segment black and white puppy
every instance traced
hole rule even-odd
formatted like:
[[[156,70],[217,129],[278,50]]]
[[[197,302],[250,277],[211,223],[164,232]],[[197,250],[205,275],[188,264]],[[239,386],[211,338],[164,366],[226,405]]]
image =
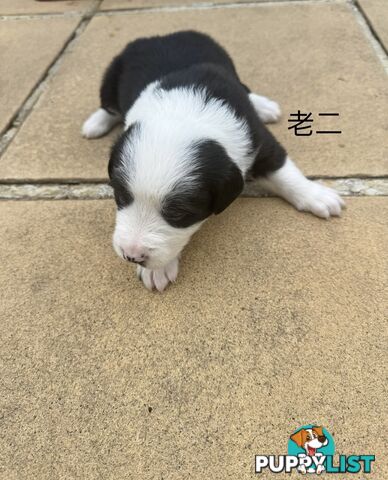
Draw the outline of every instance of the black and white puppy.
[[[280,118],[280,107],[273,101],[250,92],[249,88],[242,84],[231,59],[225,50],[207,35],[191,31],[185,31],[163,36],[139,39],[131,43],[112,61],[104,76],[100,92],[101,106],[83,125],[82,133],[87,139],[103,136],[117,123],[124,122],[124,131],[113,146],[108,168],[117,206],[116,226],[113,237],[114,249],[121,258],[137,263],[138,275],[148,289],[164,290],[169,283],[176,280],[180,253],[194,233],[210,215],[221,213],[242,192],[246,178],[257,178],[270,191],[284,198],[299,210],[307,211],[324,218],[340,215],[343,202],[336,192],[305,178],[262,122],[274,122]]]

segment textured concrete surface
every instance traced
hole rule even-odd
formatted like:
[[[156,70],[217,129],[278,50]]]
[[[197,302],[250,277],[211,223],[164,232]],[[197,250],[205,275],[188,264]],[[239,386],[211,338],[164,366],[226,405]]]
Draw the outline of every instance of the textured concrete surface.
[[[35,19],[12,21],[0,21],[0,63],[1,67],[0,84],[0,133],[5,128],[55,57],[78,23],[78,19],[64,18],[56,18],[49,21]]]
[[[254,454],[286,454],[289,435],[299,426],[312,422],[324,425],[335,438],[337,454],[375,454],[371,480],[387,480],[387,377],[388,203],[387,192],[387,77],[351,5],[288,2],[248,7],[132,14],[120,13],[95,17],[66,52],[42,90],[42,95],[20,127],[0,138],[0,148],[11,142],[0,160],[0,198],[26,198],[30,201],[0,201],[0,321],[0,480],[208,480],[269,478],[254,474]],[[183,253],[179,280],[162,295],[148,292],[135,277],[134,268],[118,259],[110,245],[115,213],[110,187],[89,180],[106,178],[107,153],[117,130],[106,139],[89,142],[80,138],[80,124],[97,105],[99,79],[110,58],[132,38],[193,27],[211,33],[231,51],[244,81],[255,90],[279,100],[285,112],[281,124],[271,128],[309,175],[352,176],[325,181],[346,195],[363,195],[348,199],[343,218],[324,221],[299,213],[277,198],[242,198],[220,215],[209,220]],[[8,122],[76,26],[88,1],[48,2],[0,0],[0,13],[65,13],[32,20],[7,19],[0,22],[0,128]],[[341,136],[296,138],[287,130],[289,114],[299,109],[313,112],[319,128],[342,128]],[[381,40],[384,29],[384,2],[360,0]],[[132,0],[134,8],[193,3],[185,0]],[[317,112],[339,112],[341,117],[323,125]],[[104,0],[102,8],[120,9],[123,0]],[[337,475],[336,477],[365,480],[365,474]],[[253,183],[244,193],[258,195]],[[41,178],[48,183],[27,183]]]
[[[2,318],[0,396],[2,428],[0,439],[0,479],[196,479],[253,479],[254,454],[285,454],[289,435],[299,425],[317,421],[334,434],[337,454],[374,453],[377,459],[371,479],[387,479],[386,432],[383,421],[387,416],[385,364],[387,339],[384,315],[386,311],[388,214],[387,198],[351,199],[343,219],[324,221],[299,213],[278,199],[243,199],[205,225],[184,253],[179,281],[162,295],[146,291],[134,276],[133,268],[116,258],[110,244],[114,209],[111,201],[1,202],[0,207],[3,227],[0,231],[0,254],[2,259],[0,301]]]
[[[91,0],[84,0],[46,1],[24,0],[0,0],[0,15],[27,14],[53,13],[66,12],[82,12],[91,7],[95,1]]]
[[[194,28],[210,33],[228,49],[235,60],[243,81],[256,91],[274,98],[281,104],[284,114],[282,122],[271,128],[286,147],[291,155],[307,174],[347,176],[387,174],[388,164],[388,85],[385,73],[354,17],[350,7],[344,4],[298,4],[203,10],[180,12],[126,14],[94,18],[62,65],[51,86],[27,120],[2,159],[1,179],[105,179],[108,149],[117,131],[102,140],[89,141],[82,139],[79,132],[82,122],[98,105],[98,87],[103,70],[112,57],[129,41],[140,36],[165,33],[181,29]],[[298,110],[314,113],[314,130],[341,129],[342,135],[313,135],[309,137],[296,137],[288,128],[288,116]],[[340,116],[333,119],[317,116],[321,112],[338,112]]]
[[[385,0],[358,0],[358,2],[369,21],[372,27],[379,38],[383,43],[387,51],[388,49],[388,2]]]

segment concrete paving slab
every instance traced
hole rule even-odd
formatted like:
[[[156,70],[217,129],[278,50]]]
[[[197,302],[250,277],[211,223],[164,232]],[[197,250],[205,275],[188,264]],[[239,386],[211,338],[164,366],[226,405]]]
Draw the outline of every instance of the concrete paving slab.
[[[5,479],[181,479],[253,479],[254,454],[286,454],[288,436],[299,426],[313,421],[324,425],[335,437],[337,454],[376,454],[372,479],[387,479],[386,432],[381,426],[388,413],[385,390],[386,328],[385,324],[387,275],[388,202],[386,198],[350,199],[344,218],[324,221],[297,212],[278,199],[240,199],[224,213],[211,219],[195,237],[183,256],[179,281],[163,294],[147,292],[135,277],[133,267],[117,259],[110,245],[114,209],[112,201],[1,202],[0,254],[2,258],[0,300],[2,322],[0,396],[2,419],[0,478]],[[352,479],[365,478],[360,474],[351,474]]]
[[[386,0],[358,0],[358,2],[369,21],[372,27],[382,42],[386,50],[388,50],[388,4]]]
[[[1,0],[0,5],[0,15],[11,15],[32,14],[49,13],[72,12],[82,12],[89,8],[93,5],[94,0],[70,0],[60,1],[62,0],[48,1],[22,0]]]
[[[98,90],[102,72],[111,59],[129,40],[142,36],[166,33],[181,29],[194,28],[210,33],[228,49],[235,60],[242,78],[253,90],[276,99],[281,104],[284,114],[281,124],[270,127],[307,174],[347,176],[387,174],[388,168],[388,122],[386,113],[388,105],[388,84],[386,76],[371,47],[366,40],[348,5],[311,4],[279,5],[246,8],[218,9],[179,12],[122,14],[94,18],[71,53],[64,61],[51,87],[27,120],[2,159],[1,179],[105,179],[108,151],[117,131],[102,140],[88,141],[80,137],[81,122],[98,106]],[[342,129],[342,135],[314,134],[308,137],[296,137],[288,127],[288,116],[298,110],[314,113],[316,129]],[[333,118],[317,116],[321,112],[338,112],[341,116]]]
[[[103,0],[100,6],[100,10],[113,10],[120,9],[143,8],[157,7],[196,6],[206,6],[219,3],[225,4],[232,3],[243,3],[245,0],[213,0],[209,1],[181,0]],[[252,1],[262,2],[269,1],[267,0],[254,0]]]
[[[0,78],[0,90],[1,94],[0,111],[0,133],[4,130],[34,87],[45,72],[77,25],[79,20],[67,18],[57,18],[48,20],[39,20],[35,19],[12,21],[0,21],[0,64],[2,68]]]

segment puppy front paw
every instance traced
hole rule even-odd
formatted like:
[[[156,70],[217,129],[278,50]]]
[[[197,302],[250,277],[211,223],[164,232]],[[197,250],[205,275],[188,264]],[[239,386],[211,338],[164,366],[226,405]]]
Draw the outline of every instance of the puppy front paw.
[[[137,267],[137,275],[147,289],[152,291],[154,288],[160,292],[163,292],[170,283],[175,282],[178,274],[179,265],[179,261],[177,258],[173,260],[163,268],[155,270],[151,270],[143,267],[139,265]]]
[[[336,191],[321,184],[309,180],[304,187],[299,191],[293,203],[298,210],[310,212],[319,217],[328,219],[331,216],[340,216],[343,208],[345,208],[345,202]]]

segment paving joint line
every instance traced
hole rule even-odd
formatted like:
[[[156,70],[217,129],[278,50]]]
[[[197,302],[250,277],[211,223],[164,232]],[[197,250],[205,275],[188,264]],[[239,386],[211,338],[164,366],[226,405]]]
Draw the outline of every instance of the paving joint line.
[[[387,50],[379,36],[365,12],[361,6],[358,0],[348,0],[348,3],[355,17],[357,22],[360,26],[366,38],[371,45],[382,65],[384,69],[386,74],[388,75],[388,50]]]
[[[85,8],[84,10],[76,10],[60,12],[47,12],[33,13],[11,14],[0,14],[0,22],[3,21],[14,20],[45,19],[56,18],[79,17],[83,19],[89,16],[91,17],[98,11],[101,4],[103,0],[93,0],[89,8]]]
[[[229,3],[222,3],[194,1],[188,5],[178,5],[150,6],[126,7],[115,9],[111,9],[99,10],[98,7],[94,13],[99,16],[108,14],[109,15],[124,13],[171,11],[222,8],[254,7],[266,5],[269,6],[283,4],[289,5],[308,4],[332,4],[345,3],[351,0],[263,0],[260,2],[242,0]],[[49,12],[18,14],[10,14],[0,15],[0,21],[31,19],[45,19],[63,17],[71,17],[84,16],[85,12],[75,10],[66,12]],[[100,6],[103,0],[99,1]]]
[[[80,21],[64,43],[62,47],[45,71],[43,73],[18,110],[0,134],[0,158],[4,153],[31,112],[43,93],[47,88],[52,79],[56,74],[59,69],[64,57],[81,35],[93,17],[103,0],[96,0],[90,9],[84,12],[84,14],[80,17]]]
[[[85,11],[76,11],[60,12],[56,12],[44,13],[46,12],[36,13],[14,14],[0,15],[0,22],[5,21],[30,20],[37,20],[35,19],[44,20],[56,18],[71,18],[78,17],[82,18],[88,10]]]
[[[72,200],[90,200],[109,199],[113,198],[113,193],[112,189],[106,181],[102,182],[56,183],[24,183],[10,184],[4,183],[0,184],[0,200],[63,200],[67,199]],[[343,196],[373,197],[380,196],[388,196],[388,177],[362,178],[353,177],[349,178],[329,178],[315,177],[315,180],[322,181],[323,179],[325,184],[334,188]],[[242,196],[258,198],[272,196],[259,187],[255,181],[247,183]]]
[[[31,179],[27,178],[19,179],[16,178],[0,179],[0,187],[8,185],[33,185],[40,186],[56,184],[59,185],[72,185],[85,184],[89,185],[106,184],[110,183],[107,178],[108,177],[70,178],[51,177],[53,178]],[[307,178],[314,181],[338,181],[355,179],[365,181],[363,180],[371,181],[384,180],[388,181],[388,175],[353,174],[351,175],[345,175],[341,176],[331,175],[307,175]]]
[[[257,8],[284,5],[292,6],[299,5],[339,4],[345,4],[350,0],[265,0],[261,2],[251,2],[247,1],[243,2],[223,3],[213,3],[211,2],[195,3],[188,5],[174,5],[166,6],[144,7],[120,8],[121,9],[101,10],[97,11],[95,16],[114,16],[122,14],[154,13],[173,12],[179,12],[201,10],[233,9],[240,8]]]

